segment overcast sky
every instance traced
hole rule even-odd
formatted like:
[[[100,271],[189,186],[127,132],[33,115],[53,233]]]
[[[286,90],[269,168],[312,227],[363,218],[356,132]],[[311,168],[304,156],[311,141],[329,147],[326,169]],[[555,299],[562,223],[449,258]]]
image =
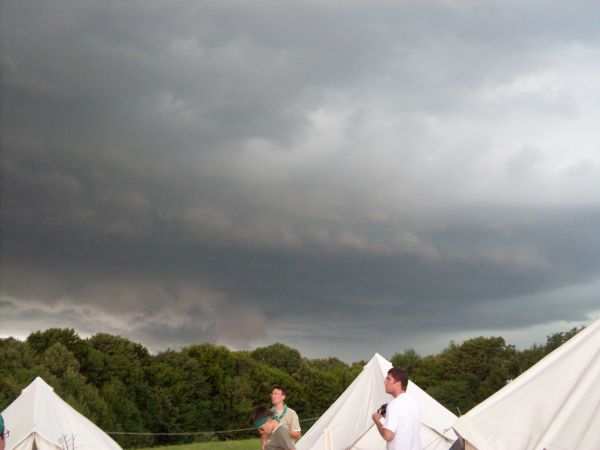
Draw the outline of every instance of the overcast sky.
[[[155,351],[208,341],[243,350],[282,341],[309,357],[336,356],[349,362],[369,358],[377,351],[387,357],[410,348],[427,355],[468,337],[498,335],[521,348],[545,341],[548,334],[588,324],[600,314],[600,5],[583,2],[492,2],[182,1],[39,1],[9,0],[0,2],[2,193],[0,336],[26,337],[32,330],[72,326],[83,338],[98,332],[118,333]]]

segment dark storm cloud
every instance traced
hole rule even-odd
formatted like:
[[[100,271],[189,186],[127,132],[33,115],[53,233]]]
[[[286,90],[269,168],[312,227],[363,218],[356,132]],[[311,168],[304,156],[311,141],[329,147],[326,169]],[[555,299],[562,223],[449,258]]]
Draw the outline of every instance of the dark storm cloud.
[[[585,289],[598,281],[600,165],[597,154],[597,90],[599,35],[592,19],[596,6],[541,8],[534,5],[515,8],[433,5],[425,7],[384,5],[201,3],[52,3],[12,2],[0,4],[2,21],[2,333],[19,335],[50,326],[74,326],[84,334],[105,331],[124,334],[157,349],[211,340],[239,347],[281,340],[315,354],[350,341],[355,353],[341,349],[348,358],[371,356],[393,328],[401,340],[420,333],[445,336],[467,331],[519,329],[555,321],[585,322],[598,305],[598,296]]]

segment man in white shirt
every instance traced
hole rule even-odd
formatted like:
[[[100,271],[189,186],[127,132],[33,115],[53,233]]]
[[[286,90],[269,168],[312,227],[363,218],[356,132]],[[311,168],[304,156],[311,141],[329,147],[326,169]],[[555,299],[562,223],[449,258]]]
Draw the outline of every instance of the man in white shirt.
[[[397,368],[393,368],[389,370],[384,382],[386,393],[390,394],[395,398],[387,406],[385,424],[381,423],[382,415],[377,411],[371,416],[380,434],[387,442],[387,450],[421,450],[420,433],[420,427],[421,423],[420,414],[420,407],[414,398],[405,392],[408,385],[408,374],[405,369]]]

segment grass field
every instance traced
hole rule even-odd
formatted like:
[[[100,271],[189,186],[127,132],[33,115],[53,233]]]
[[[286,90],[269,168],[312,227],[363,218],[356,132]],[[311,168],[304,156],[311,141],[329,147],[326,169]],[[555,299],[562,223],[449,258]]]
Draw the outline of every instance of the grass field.
[[[218,442],[218,441],[189,444],[170,446],[137,449],[140,450],[260,450],[261,444],[259,437],[254,439],[234,440]]]

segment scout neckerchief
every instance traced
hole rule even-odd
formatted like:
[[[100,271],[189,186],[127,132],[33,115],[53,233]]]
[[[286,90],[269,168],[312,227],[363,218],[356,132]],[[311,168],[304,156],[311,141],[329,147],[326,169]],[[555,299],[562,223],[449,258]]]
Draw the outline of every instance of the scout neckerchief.
[[[287,404],[284,404],[284,408],[281,414],[277,414],[276,410],[275,412],[274,410],[273,418],[279,422],[280,422],[283,417],[284,417],[286,413],[288,408]]]

